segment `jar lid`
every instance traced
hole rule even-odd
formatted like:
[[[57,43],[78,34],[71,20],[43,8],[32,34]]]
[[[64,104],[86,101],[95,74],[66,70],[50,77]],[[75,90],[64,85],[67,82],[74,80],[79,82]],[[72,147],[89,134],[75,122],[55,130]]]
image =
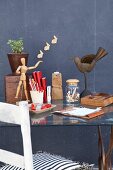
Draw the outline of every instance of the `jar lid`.
[[[77,79],[70,79],[66,80],[66,83],[69,84],[74,85],[78,83],[80,81]]]

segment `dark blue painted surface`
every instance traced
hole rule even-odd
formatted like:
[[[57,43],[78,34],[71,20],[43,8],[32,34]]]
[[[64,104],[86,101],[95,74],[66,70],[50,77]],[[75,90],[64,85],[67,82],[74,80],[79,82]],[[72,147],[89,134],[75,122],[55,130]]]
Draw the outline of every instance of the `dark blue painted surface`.
[[[46,126],[40,126],[36,127],[36,126],[32,127],[32,141],[33,153],[35,153],[38,151],[45,151],[54,154],[61,155],[76,161],[94,163],[97,165],[98,157],[98,142],[97,127],[93,126],[89,126],[85,125],[87,126],[50,126],[52,127]],[[12,151],[16,153],[23,154],[20,131],[19,127],[8,127],[1,126],[0,129],[0,136],[3,136],[0,140],[0,145],[2,149],[5,148],[10,151]],[[108,144],[110,126],[106,126],[102,128],[103,139],[105,143],[105,148],[107,148]]]
[[[10,0],[1,0],[0,3],[0,69],[0,101],[4,100],[4,75],[11,73],[11,72],[7,58],[7,54],[10,50],[6,43],[8,39],[13,39],[21,37],[24,39],[25,47],[25,51],[30,54],[29,61],[28,65],[34,65],[38,59],[36,57],[39,50],[42,50],[44,46],[46,41],[50,42],[53,35],[55,34],[58,38],[58,44],[55,46],[51,46],[51,50],[45,53],[44,58],[44,63],[36,70],[42,70],[48,81],[48,85],[52,84],[51,83],[51,76],[52,72],[56,71],[60,71],[63,76],[63,87],[65,87],[65,81],[70,78],[78,78],[80,81],[80,90],[83,90],[83,75],[79,73],[73,62],[68,58],[77,55],[82,56],[89,53],[96,53],[98,47],[101,46],[105,48],[109,53],[104,59],[98,62],[94,71],[89,74],[89,88],[93,91],[106,92],[113,93],[113,57],[113,24],[112,20],[113,16],[113,0],[72,0],[36,0]],[[77,140],[73,142],[73,136],[69,136],[72,143],[68,146],[72,147],[74,144],[79,146],[79,141]],[[86,149],[76,153],[83,159],[83,151],[85,155],[87,153]],[[95,155],[95,149],[93,149],[91,153],[89,153],[89,157],[91,157],[92,153]],[[86,145],[87,143],[84,136],[83,144]],[[63,145],[62,152],[64,153],[66,149]],[[89,130],[87,137],[92,134]],[[81,129],[77,134],[77,135],[81,133]],[[94,145],[94,140],[92,140],[92,145]],[[72,150],[72,155],[74,154],[74,150]],[[83,133],[86,130],[82,129]],[[67,142],[62,139],[62,142]],[[51,146],[50,144],[49,148],[50,150]],[[92,160],[95,161],[93,157]]]

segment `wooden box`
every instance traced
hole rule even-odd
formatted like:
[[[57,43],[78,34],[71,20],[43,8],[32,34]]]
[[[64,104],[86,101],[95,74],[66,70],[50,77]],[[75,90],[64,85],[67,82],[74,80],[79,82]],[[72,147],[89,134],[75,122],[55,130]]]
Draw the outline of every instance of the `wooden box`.
[[[15,104],[17,102],[22,100],[26,100],[24,92],[24,90],[25,89],[21,88],[18,99],[16,98],[15,97],[17,88],[20,78],[20,76],[16,75],[15,75],[9,74],[11,75],[6,75],[5,78],[5,100],[7,103],[11,103]],[[27,88],[29,99],[30,99],[29,89],[28,76],[27,77]]]
[[[113,104],[113,95],[111,95],[103,93],[97,93],[95,94],[86,96],[82,98],[81,99],[81,104],[83,105],[94,106],[99,107],[103,107],[111,104],[112,102]]]

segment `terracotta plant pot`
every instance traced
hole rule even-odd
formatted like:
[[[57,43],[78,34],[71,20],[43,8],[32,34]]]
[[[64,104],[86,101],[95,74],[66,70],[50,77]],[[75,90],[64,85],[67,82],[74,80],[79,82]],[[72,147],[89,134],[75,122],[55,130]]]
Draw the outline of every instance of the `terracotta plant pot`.
[[[8,54],[8,58],[11,69],[13,74],[16,74],[16,69],[19,68],[17,67],[21,65],[21,60],[19,59],[24,58],[25,58],[26,66],[28,62],[28,55],[30,54],[24,53],[20,53],[22,54],[16,53],[8,53],[7,56]]]

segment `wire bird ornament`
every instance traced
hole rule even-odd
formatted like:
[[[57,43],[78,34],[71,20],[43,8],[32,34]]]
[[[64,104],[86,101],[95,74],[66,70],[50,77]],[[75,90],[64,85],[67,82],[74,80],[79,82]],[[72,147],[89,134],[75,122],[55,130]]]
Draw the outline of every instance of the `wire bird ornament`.
[[[88,90],[87,85],[87,73],[91,72],[95,66],[97,62],[98,61],[108,54],[104,48],[100,47],[98,48],[100,49],[98,49],[96,54],[89,54],[82,57],[83,58],[78,57],[78,56],[73,58],[75,64],[80,72],[84,74],[85,89],[83,91],[80,95],[80,98],[91,94],[92,93]]]

